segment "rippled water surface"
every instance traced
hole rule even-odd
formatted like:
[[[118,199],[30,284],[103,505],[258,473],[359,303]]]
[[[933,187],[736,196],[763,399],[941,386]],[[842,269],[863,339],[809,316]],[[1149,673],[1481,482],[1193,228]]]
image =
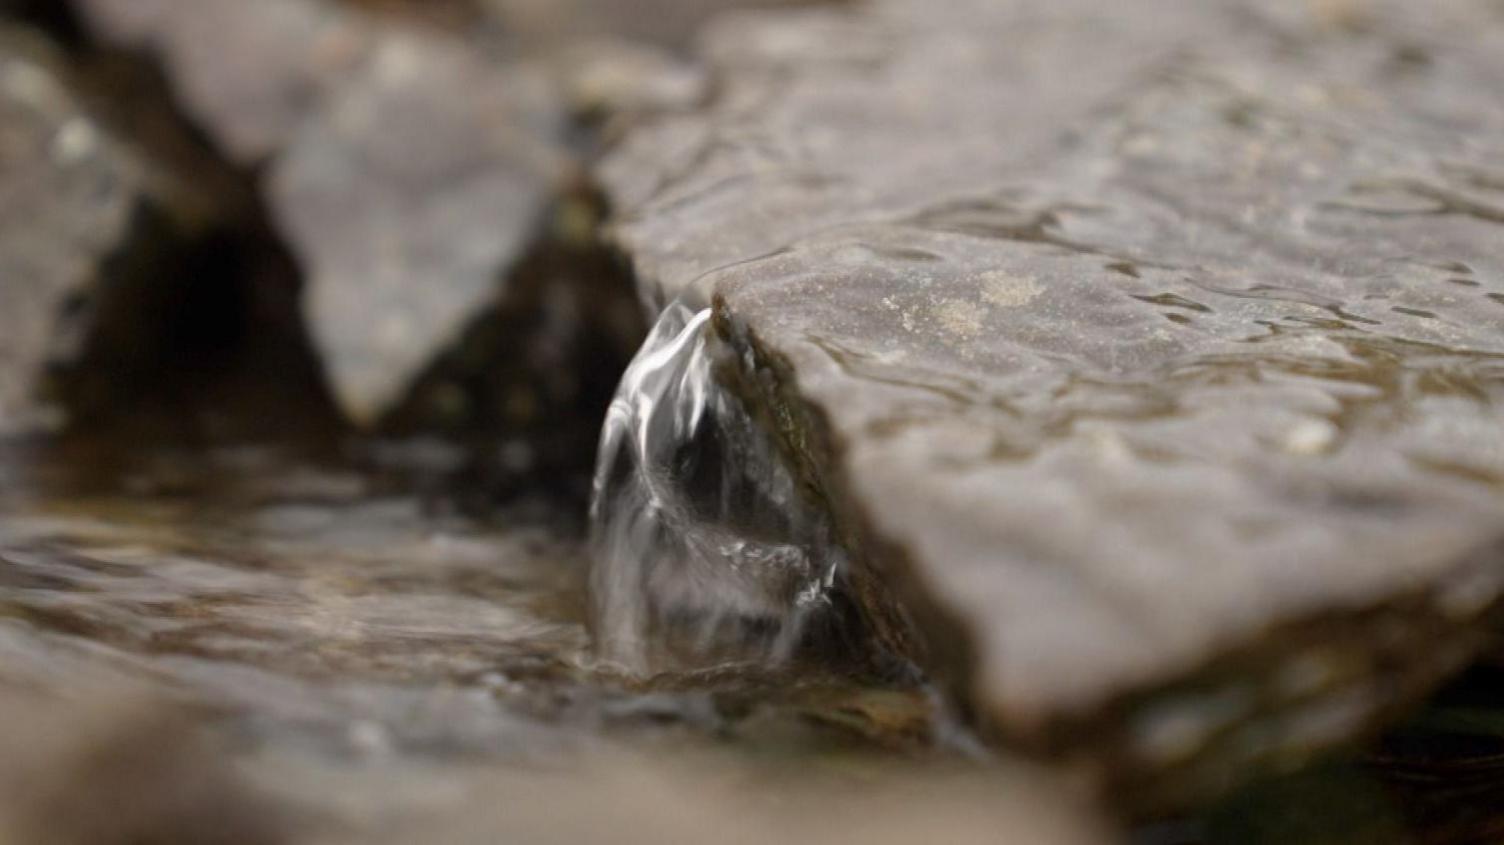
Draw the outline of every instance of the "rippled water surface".
[[[201,452],[11,443],[0,451],[0,694],[72,704],[125,693],[176,705],[211,727],[254,782],[338,831],[370,832],[443,814],[469,815],[483,792],[537,788],[533,776],[551,771],[550,791],[579,789],[618,794],[608,783],[638,754],[731,755],[714,769],[722,776],[755,776],[817,761],[840,781],[852,758],[869,760],[854,771],[930,752],[930,703],[922,692],[865,686],[811,670],[715,671],[630,682],[598,668],[585,626],[586,557],[582,516],[556,501],[517,499],[482,518],[466,515],[447,496],[414,493],[413,484],[360,462],[316,461],[287,450],[252,447]]]

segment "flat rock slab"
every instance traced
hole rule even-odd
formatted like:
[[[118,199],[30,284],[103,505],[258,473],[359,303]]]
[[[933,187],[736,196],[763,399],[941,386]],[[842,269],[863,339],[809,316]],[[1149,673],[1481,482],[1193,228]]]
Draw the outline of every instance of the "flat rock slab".
[[[83,108],[59,55],[48,42],[25,30],[0,27],[0,432],[10,433],[60,421],[60,407],[43,393],[53,374],[79,361],[95,338],[96,318],[113,303],[163,286],[150,278],[191,225],[189,203],[175,190],[170,177],[116,137]],[[140,350],[119,349],[126,357]]]
[[[1089,760],[1135,806],[1160,806],[1358,735],[1469,659],[1504,582],[1504,99],[1504,14],[1487,2],[1335,4],[1004,2],[912,3],[893,0],[850,12],[787,13],[740,20],[706,42],[720,91],[711,105],[634,132],[601,171],[619,215],[617,234],[651,303],[682,296],[716,303],[718,327],[756,371],[745,389],[779,421],[791,456],[828,499],[860,561],[908,608],[927,644],[914,650],[999,738],[1063,758]]]

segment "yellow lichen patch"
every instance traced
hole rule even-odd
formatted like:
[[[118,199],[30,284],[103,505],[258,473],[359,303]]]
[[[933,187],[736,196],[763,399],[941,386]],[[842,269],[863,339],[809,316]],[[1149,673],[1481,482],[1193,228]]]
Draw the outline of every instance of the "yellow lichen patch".
[[[947,334],[964,339],[971,339],[978,335],[982,327],[982,315],[980,307],[976,304],[962,299],[945,299],[936,304],[933,309],[933,317],[939,325]]]
[[[1043,292],[1043,288],[1036,279],[1029,276],[1018,275],[1005,271],[998,270],[984,273],[979,276],[981,295],[986,302],[997,307],[1018,307],[1029,303]]]

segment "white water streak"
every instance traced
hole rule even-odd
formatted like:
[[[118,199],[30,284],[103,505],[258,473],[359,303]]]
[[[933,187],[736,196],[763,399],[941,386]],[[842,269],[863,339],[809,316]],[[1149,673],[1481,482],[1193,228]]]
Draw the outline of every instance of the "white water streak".
[[[715,367],[728,353],[711,328],[710,312],[673,303],[665,311],[623,377],[602,431],[592,502],[592,625],[600,657],[636,674],[746,660],[777,661],[788,657],[811,613],[824,606],[842,559],[822,515],[807,506],[767,433],[755,424],[738,400],[716,380]]]

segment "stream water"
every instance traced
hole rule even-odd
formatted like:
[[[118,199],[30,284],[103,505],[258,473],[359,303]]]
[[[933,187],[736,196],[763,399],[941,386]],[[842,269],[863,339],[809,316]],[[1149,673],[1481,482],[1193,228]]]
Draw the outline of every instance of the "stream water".
[[[455,827],[454,841],[474,841],[477,829],[522,831],[571,805],[598,803],[609,818],[676,819],[630,798],[645,777],[677,790],[684,762],[696,789],[719,783],[700,803],[735,805],[740,782],[769,783],[758,794],[796,794],[811,788],[833,800],[859,795],[868,785],[956,766],[954,755],[931,750],[931,703],[921,691],[868,685],[807,666],[719,666],[712,671],[633,681],[596,657],[589,634],[587,531],[572,502],[523,495],[478,517],[457,506],[454,491],[435,491],[375,459],[263,446],[208,448],[30,441],[0,443],[0,708],[9,728],[0,732],[0,781],[77,783],[74,775],[21,770],[12,746],[28,741],[27,715],[104,704],[108,733],[140,733],[122,702],[144,698],[203,729],[238,775],[288,817],[297,841],[402,841]],[[524,814],[498,818],[497,795],[539,795]],[[0,840],[7,833],[5,800],[0,795]],[[44,763],[66,769],[65,755],[47,754]]]
[[[709,309],[697,310],[677,302],[668,307],[624,375],[603,427],[591,508],[592,608],[595,636],[603,657],[640,676],[685,665],[702,667],[728,661],[777,662],[788,658],[810,619],[829,606],[829,595],[844,559],[822,514],[807,505],[770,438],[715,375],[729,353],[712,331]]]
[[[690,841],[737,831],[742,841],[994,841],[1001,829],[1026,842],[1112,842],[1059,778],[1001,752],[981,762],[957,750],[928,690],[884,683],[798,656],[793,645],[824,614],[844,561],[757,423],[715,377],[726,356],[703,311],[671,307],[628,372],[603,433],[592,528],[575,501],[525,493],[482,509],[463,506],[469,495],[413,470],[436,457],[424,441],[318,448],[290,445],[191,446],[92,439],[0,440],[0,842],[34,840],[16,830],[78,828],[55,842],[200,841],[180,830],[126,840],[119,794],[135,808],[170,807],[186,781],[201,791],[218,782],[196,757],[176,768],[183,730],[203,736],[226,782],[257,798],[250,811],[218,792],[194,803],[231,842]],[[1385,747],[1380,769],[1403,779],[1405,801],[1397,804],[1363,770],[1273,793],[1279,803],[1235,803],[1210,819],[1147,829],[1143,842],[1197,842],[1206,829],[1241,831],[1217,841],[1283,841],[1284,823],[1263,839],[1241,833],[1304,805],[1288,796],[1339,796],[1359,816],[1401,831],[1405,813],[1444,827],[1496,781],[1497,698],[1470,698]],[[97,761],[144,754],[125,791]],[[62,797],[20,807],[42,815],[19,827],[14,802],[41,789]],[[1466,830],[1491,829],[1492,818],[1478,810]]]

